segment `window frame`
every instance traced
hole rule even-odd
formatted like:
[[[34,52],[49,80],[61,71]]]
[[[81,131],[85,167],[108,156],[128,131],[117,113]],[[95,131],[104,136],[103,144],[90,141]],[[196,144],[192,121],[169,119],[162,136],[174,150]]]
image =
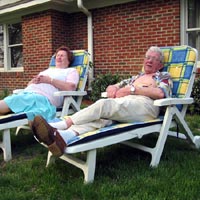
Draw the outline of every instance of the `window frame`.
[[[198,28],[188,28],[188,0],[180,0],[181,9],[181,13],[180,20],[181,18],[180,27],[181,34],[180,32],[181,44],[184,45],[188,45],[188,34],[187,34],[188,32],[199,31],[200,33],[200,24]],[[198,68],[200,68],[200,60],[198,60],[197,65]],[[199,49],[200,51],[200,46],[198,47]]]
[[[8,23],[1,23],[1,24],[3,27],[3,42],[4,58],[4,67],[0,68],[0,72],[22,72],[24,71],[24,67],[23,66],[19,67],[11,67],[11,48],[21,46],[23,47],[23,43],[13,44],[9,44],[9,33],[8,26],[11,24],[22,23],[20,22],[12,22]]]

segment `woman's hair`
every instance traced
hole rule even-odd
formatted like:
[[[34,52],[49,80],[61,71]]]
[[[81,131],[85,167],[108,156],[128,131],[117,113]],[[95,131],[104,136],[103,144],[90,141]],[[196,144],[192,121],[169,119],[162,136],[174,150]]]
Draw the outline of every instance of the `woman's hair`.
[[[60,46],[56,51],[55,55],[56,53],[57,55],[58,51],[62,50],[67,52],[68,60],[70,65],[71,64],[73,62],[74,58],[73,54],[67,46]]]
[[[151,46],[148,50],[147,52],[151,51],[159,53],[160,57],[160,60],[163,64],[164,60],[164,56],[163,52],[159,47],[155,46]]]

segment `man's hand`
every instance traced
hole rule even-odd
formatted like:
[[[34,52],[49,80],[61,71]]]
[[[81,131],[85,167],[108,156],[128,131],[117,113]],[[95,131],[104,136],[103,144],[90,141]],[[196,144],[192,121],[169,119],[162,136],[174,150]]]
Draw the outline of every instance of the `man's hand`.
[[[119,88],[115,85],[112,85],[108,86],[106,90],[107,94],[107,97],[110,98],[115,98],[116,96],[116,92],[117,92]]]
[[[116,93],[115,97],[117,98],[126,96],[130,95],[130,87],[128,86],[129,87],[120,88]]]

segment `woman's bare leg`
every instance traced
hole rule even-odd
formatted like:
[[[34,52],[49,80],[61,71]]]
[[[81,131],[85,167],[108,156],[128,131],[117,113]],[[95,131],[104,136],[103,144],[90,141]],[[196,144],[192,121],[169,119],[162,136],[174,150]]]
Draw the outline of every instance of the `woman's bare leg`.
[[[7,105],[4,100],[0,100],[0,112],[1,116],[3,114],[5,114],[11,111]]]

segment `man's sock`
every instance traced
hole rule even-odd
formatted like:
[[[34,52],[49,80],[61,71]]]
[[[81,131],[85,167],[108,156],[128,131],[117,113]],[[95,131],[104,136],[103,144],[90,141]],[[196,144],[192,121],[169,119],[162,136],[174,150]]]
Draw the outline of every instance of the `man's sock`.
[[[60,134],[60,135],[66,143],[67,145],[75,135],[76,136],[77,136],[76,132],[72,130],[57,130]]]
[[[59,130],[63,130],[67,129],[67,125],[65,121],[66,120],[61,120],[63,121],[54,122],[50,122],[49,125],[53,127],[58,129]]]

